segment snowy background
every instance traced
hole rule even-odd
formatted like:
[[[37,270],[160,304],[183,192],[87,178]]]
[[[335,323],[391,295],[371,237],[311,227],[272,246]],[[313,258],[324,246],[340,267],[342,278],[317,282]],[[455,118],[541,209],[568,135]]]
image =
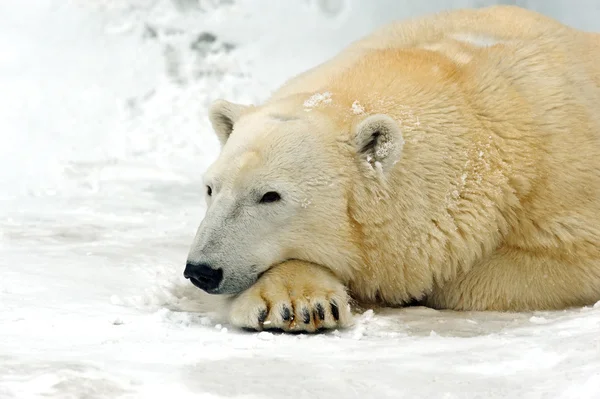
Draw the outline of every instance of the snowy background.
[[[351,41],[390,20],[448,8],[488,5],[492,1],[294,0],[0,0],[0,398],[364,398],[600,398],[600,307],[536,314],[455,313],[419,308],[359,312],[353,329],[315,336],[241,332],[232,329],[203,305],[204,297],[181,277],[189,245],[204,212],[201,173],[218,155],[218,144],[208,124],[205,107],[218,96],[240,102],[258,102],[290,76],[326,59]],[[548,1],[516,1],[581,29],[600,31],[600,0]]]

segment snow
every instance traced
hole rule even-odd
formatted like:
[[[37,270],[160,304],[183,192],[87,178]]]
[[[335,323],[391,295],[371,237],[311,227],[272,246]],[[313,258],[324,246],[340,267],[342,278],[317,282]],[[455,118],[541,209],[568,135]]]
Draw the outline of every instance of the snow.
[[[320,105],[321,104],[330,104],[332,101],[332,95],[329,91],[324,93],[316,93],[314,94],[306,100],[304,101],[303,105],[306,109],[304,110],[308,111],[312,108],[314,108]]]
[[[297,398],[424,397],[457,398],[597,398],[600,393],[600,305],[567,311],[514,314],[437,311],[425,308],[357,310],[354,327],[317,336],[239,332],[220,316],[220,304],[185,282],[181,274],[190,243],[203,214],[201,173],[218,154],[219,144],[209,127],[205,107],[217,96],[240,102],[258,102],[288,76],[313,65],[378,23],[417,12],[410,3],[386,13],[397,1],[381,1],[378,7],[343,1],[280,2],[215,0],[208,2],[153,0],[76,1],[38,0],[25,4],[19,0],[0,1],[0,160],[0,398]],[[425,12],[440,7],[429,1]],[[467,1],[456,1],[453,6],[469,5]],[[269,4],[271,13],[261,12]]]
[[[353,114],[358,115],[362,114],[365,112],[364,108],[357,99],[352,103],[351,107]]]

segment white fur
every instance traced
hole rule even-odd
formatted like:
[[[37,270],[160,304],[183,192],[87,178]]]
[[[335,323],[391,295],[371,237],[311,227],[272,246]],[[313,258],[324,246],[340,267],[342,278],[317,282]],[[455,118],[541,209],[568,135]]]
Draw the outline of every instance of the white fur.
[[[313,330],[346,325],[346,316],[298,326],[280,318],[281,304],[312,304],[311,310],[335,297],[340,308],[347,304],[346,290],[355,300],[382,305],[401,305],[415,299],[433,307],[460,310],[509,310],[554,309],[591,304],[600,299],[600,118],[600,36],[576,31],[541,15],[514,7],[495,7],[478,10],[462,10],[391,24],[356,42],[331,60],[289,80],[261,106],[242,106],[219,101],[211,109],[211,119],[224,148],[204,178],[214,193],[189,255],[190,261],[207,263],[225,272],[220,293],[233,293],[230,318],[235,325],[261,329],[270,325],[287,330]],[[259,204],[260,195],[272,189],[280,193],[282,200],[271,204]]]

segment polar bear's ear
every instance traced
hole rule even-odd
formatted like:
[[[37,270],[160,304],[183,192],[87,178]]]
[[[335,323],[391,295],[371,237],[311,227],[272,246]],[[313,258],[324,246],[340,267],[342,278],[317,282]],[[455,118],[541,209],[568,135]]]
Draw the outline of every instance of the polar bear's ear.
[[[234,124],[238,120],[242,113],[249,106],[229,102],[225,100],[220,99],[214,101],[209,108],[209,118],[215,132],[222,146],[224,146],[232,132]]]
[[[387,173],[401,157],[404,142],[401,130],[397,122],[389,116],[382,114],[377,114],[368,117],[357,124],[355,128],[355,143],[359,157],[373,166],[380,164],[383,171]]]

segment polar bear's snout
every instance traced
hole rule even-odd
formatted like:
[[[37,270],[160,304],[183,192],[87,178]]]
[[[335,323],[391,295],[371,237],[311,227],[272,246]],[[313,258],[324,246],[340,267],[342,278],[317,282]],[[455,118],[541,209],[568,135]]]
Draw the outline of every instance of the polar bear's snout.
[[[223,279],[223,269],[219,268],[216,269],[205,263],[197,263],[187,262],[184,272],[184,277],[192,282],[192,284],[208,293],[215,293]]]

